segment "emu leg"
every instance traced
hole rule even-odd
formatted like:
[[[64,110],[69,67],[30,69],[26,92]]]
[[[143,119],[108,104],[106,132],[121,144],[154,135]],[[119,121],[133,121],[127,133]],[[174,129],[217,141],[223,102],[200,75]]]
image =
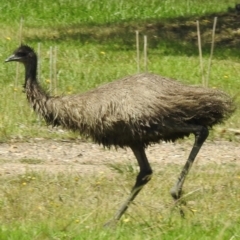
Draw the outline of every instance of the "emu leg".
[[[151,179],[152,171],[145,153],[145,151],[143,147],[131,147],[132,150],[134,154],[137,159],[140,169],[140,171],[136,179],[136,182],[134,186],[131,191],[130,195],[129,196],[121,206],[116,213],[113,218],[112,221],[118,221],[127,209],[129,205],[135,198],[141,190],[146,183]]]
[[[185,128],[184,130],[186,131],[193,132],[195,136],[195,140],[194,144],[187,161],[181,173],[180,174],[176,183],[173,187],[170,192],[174,200],[178,200],[181,197],[182,189],[185,179],[200,149],[207,138],[208,136],[208,130],[206,127],[200,126],[193,126],[190,128]]]

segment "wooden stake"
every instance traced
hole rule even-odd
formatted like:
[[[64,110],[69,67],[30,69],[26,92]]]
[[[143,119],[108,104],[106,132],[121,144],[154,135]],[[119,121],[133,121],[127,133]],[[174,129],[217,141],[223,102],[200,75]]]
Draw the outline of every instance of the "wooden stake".
[[[197,19],[197,27],[198,43],[199,52],[200,64],[200,69],[202,77],[202,85],[205,86],[205,84],[206,86],[204,77],[203,64],[202,52],[201,41],[200,30],[199,21]]]
[[[52,77],[53,73],[52,75],[53,63],[53,59],[52,54],[53,56],[52,51],[52,46],[50,46],[49,55],[49,81],[50,81],[49,85],[50,83],[49,88],[50,93],[52,93],[52,86],[53,88],[52,83]]]
[[[23,17],[21,17],[20,21],[20,25],[19,36],[19,40],[21,46],[22,43],[22,39],[23,25]]]
[[[19,64],[17,61],[16,68],[16,73],[14,85],[14,87],[16,90],[18,86],[19,72]],[[19,33],[19,42],[21,46],[22,43],[22,39],[23,23],[23,18],[22,16],[20,20]],[[14,92],[14,98],[15,96],[15,90]]]
[[[54,89],[54,94],[57,95],[57,48],[55,45],[54,51],[53,66],[53,73]]]
[[[139,74],[140,70],[140,61],[139,46],[139,33],[140,32],[136,31],[136,53],[137,55],[136,56],[137,60],[136,58],[137,62],[137,71]]]
[[[38,72],[37,70],[38,74],[38,80],[40,83],[41,79],[41,44],[39,41],[38,46],[38,51],[37,49],[38,57],[38,67],[37,65]],[[39,113],[37,116],[37,120],[39,127],[41,124],[41,117]]]
[[[215,34],[217,21],[217,17],[215,17],[214,20],[213,26],[212,37],[211,48],[209,61],[208,68],[207,76],[206,81],[206,87],[208,87],[210,74],[211,70],[212,57],[213,55],[214,48]]]
[[[148,71],[147,60],[147,37],[148,36],[144,35],[144,68],[146,73]]]
[[[38,46],[38,81],[41,82],[41,44],[39,41]]]

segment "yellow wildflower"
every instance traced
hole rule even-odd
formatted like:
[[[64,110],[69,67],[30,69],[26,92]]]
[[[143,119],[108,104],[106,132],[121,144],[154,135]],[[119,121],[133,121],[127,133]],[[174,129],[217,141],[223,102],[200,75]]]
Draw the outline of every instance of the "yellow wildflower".
[[[127,223],[128,222],[131,220],[129,218],[125,218],[124,220],[123,218],[123,222]]]

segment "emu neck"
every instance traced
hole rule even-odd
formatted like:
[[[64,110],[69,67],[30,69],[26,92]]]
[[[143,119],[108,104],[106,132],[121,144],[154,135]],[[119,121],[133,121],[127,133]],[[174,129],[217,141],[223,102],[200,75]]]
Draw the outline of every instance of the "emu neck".
[[[24,63],[25,69],[25,83],[24,88],[27,84],[27,82],[29,82],[31,86],[31,83],[36,83],[37,81],[37,59],[35,58],[34,57],[30,63],[30,61],[26,63]]]
[[[32,107],[33,107],[34,111],[41,115],[45,120],[46,122],[51,123],[52,123],[50,115],[52,115],[51,109],[47,109],[47,102],[50,98],[50,97],[43,89],[39,84],[37,80],[37,61],[36,59],[32,59],[33,61],[24,64],[25,66],[25,80],[24,89],[26,93],[27,97],[28,100]]]

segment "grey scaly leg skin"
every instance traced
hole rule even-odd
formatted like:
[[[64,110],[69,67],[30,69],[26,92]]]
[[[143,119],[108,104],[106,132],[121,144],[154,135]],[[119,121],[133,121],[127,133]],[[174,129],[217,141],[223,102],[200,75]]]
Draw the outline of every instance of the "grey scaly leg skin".
[[[172,128],[171,130],[176,132],[180,131],[182,132],[193,133],[195,136],[195,140],[194,144],[187,161],[176,183],[170,192],[174,200],[179,200],[181,196],[182,188],[186,177],[200,149],[208,136],[208,130],[206,127],[195,125],[190,125],[182,127],[184,126]],[[132,202],[143,187],[151,178],[152,171],[147,158],[143,147],[136,147],[131,147],[131,148],[137,160],[140,167],[140,171],[137,177],[136,182],[129,196],[116,213],[113,219],[104,225],[106,226],[111,224],[118,221],[127,209],[130,203]],[[181,215],[184,216],[183,210],[180,210]]]
[[[195,129],[194,136],[195,134],[195,140],[194,144],[187,161],[181,173],[180,174],[178,179],[176,183],[173,187],[170,192],[174,200],[179,200],[181,196],[182,190],[183,185],[186,177],[197,155],[200,149],[207,138],[208,136],[209,131],[208,130],[206,127],[200,127],[196,126]]]
[[[114,216],[112,220],[111,220],[107,223],[104,225],[106,226],[114,222],[118,221],[127,209],[129,205],[135,198],[141,190],[146,183],[151,179],[152,171],[152,170],[149,164],[148,160],[146,156],[144,147],[133,146],[131,148],[134,154],[137,159],[140,169],[140,171],[137,177],[136,182],[129,196],[121,206],[118,210]]]

